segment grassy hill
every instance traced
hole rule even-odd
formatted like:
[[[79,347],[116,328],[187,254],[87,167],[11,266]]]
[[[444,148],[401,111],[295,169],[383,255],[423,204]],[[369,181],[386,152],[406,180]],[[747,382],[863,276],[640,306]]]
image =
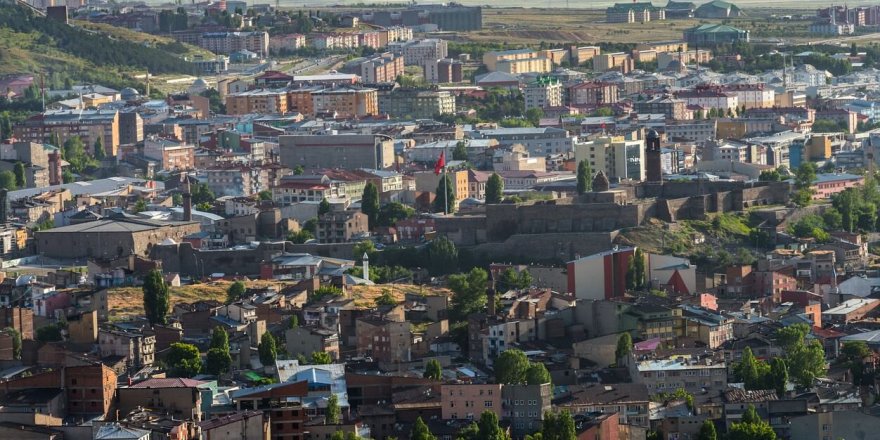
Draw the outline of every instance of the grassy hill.
[[[142,74],[147,70],[156,74],[194,74],[194,66],[181,57],[205,52],[191,46],[179,44],[168,39],[103,25],[67,26],[37,15],[27,8],[17,5],[1,4],[0,9],[0,74],[31,73],[45,73],[48,86],[60,87],[65,82],[77,83],[94,82],[113,87],[138,86],[133,75]]]

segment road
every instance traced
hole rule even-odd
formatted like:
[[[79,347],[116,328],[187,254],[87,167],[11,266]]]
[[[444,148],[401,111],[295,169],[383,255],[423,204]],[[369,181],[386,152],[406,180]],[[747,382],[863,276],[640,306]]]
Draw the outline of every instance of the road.
[[[338,56],[330,56],[319,58],[306,59],[298,63],[288,70],[288,73],[292,75],[314,73],[330,70],[333,66],[342,61],[345,57],[336,55]]]

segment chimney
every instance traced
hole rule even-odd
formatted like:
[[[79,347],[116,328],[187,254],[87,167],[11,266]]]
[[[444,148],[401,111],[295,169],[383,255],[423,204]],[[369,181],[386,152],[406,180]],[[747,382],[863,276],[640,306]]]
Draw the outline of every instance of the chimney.
[[[183,176],[184,182],[183,205],[183,221],[192,221],[192,198],[190,180],[188,176],[184,174]]]

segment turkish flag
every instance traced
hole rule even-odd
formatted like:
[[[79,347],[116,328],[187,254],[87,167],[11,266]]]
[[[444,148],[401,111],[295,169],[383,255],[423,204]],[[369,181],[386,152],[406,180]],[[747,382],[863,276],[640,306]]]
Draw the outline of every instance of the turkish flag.
[[[435,175],[439,175],[445,166],[446,165],[445,160],[445,151],[442,151],[440,156],[435,164],[434,169]]]

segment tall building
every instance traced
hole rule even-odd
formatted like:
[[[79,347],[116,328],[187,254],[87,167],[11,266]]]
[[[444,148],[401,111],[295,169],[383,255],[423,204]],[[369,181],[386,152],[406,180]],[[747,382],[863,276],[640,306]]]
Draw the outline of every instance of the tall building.
[[[561,107],[563,104],[563,87],[559,80],[553,77],[545,76],[538,76],[536,80],[526,85],[523,91],[526,110],[535,108],[542,109],[556,107]]]
[[[422,40],[413,40],[389,44],[389,50],[397,54],[403,55],[405,64],[423,66],[428,63],[432,63],[439,59],[446,58],[448,53],[447,42],[441,39],[424,39]]]
[[[371,88],[349,87],[341,87],[337,88],[329,88],[311,92],[312,102],[312,107],[315,113],[336,113],[338,117],[347,118],[352,118],[378,115],[378,103],[377,90]]]
[[[400,89],[379,95],[379,112],[393,117],[423,119],[430,119],[439,115],[454,114],[456,110],[455,96],[448,91],[405,89]]]
[[[287,112],[288,97],[287,92],[283,90],[261,89],[256,89],[227,95],[225,101],[227,114],[232,115],[241,115],[253,113],[266,114],[283,114]]]
[[[363,82],[368,84],[387,83],[394,82],[397,77],[404,74],[404,58],[398,55],[388,52],[369,57],[359,65],[361,78]]]
[[[57,137],[61,145],[69,139],[79,136],[88,151],[93,151],[92,147],[98,138],[102,139],[106,155],[115,157],[119,146],[119,113],[115,110],[86,110],[68,111],[61,110],[57,111],[49,111],[34,116],[23,121],[15,126],[14,131],[16,138],[26,141],[41,143],[49,141],[54,133]]]
[[[373,169],[388,169],[393,165],[394,157],[394,148],[393,141],[385,135],[338,134],[334,135],[279,135],[280,162],[290,168],[301,166],[307,169],[335,168],[348,169],[368,168]]]
[[[601,82],[584,82],[569,87],[568,95],[571,106],[601,106],[618,103],[618,87],[616,84]]]
[[[463,81],[463,62],[453,59],[439,59],[433,63],[429,63],[430,69],[426,64],[425,71],[425,78],[428,83],[457,83]]]

